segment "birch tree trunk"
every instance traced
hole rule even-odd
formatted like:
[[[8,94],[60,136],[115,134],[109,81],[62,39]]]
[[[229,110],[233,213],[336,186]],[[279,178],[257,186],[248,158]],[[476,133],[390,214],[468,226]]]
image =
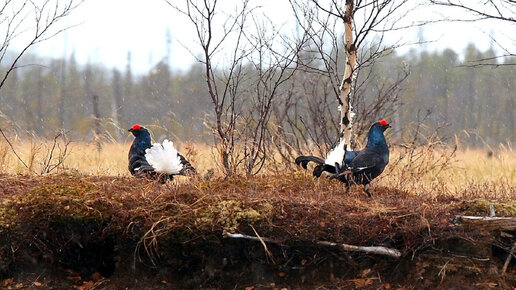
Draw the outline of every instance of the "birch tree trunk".
[[[344,18],[345,32],[345,44],[346,64],[344,76],[341,83],[339,93],[339,102],[341,114],[340,127],[340,142],[344,144],[344,152],[352,150],[351,142],[352,130],[352,120],[354,115],[351,104],[351,92],[353,81],[355,68],[357,60],[357,49],[354,43],[353,36],[353,22],[354,0],[346,0],[346,9]]]

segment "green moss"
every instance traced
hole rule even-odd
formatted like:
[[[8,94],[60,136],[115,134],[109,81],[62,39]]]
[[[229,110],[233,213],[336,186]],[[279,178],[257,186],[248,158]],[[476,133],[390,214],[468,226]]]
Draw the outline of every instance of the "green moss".
[[[12,227],[15,223],[17,214],[16,213],[12,206],[12,202],[9,200],[5,200],[0,203],[0,232],[1,234],[4,229]]]
[[[505,217],[516,216],[516,201],[512,200],[509,200],[501,202],[496,202],[480,199],[476,199],[478,200],[465,201],[461,203],[461,210],[467,215],[489,216],[490,211],[489,207],[492,203],[495,210],[496,216]]]
[[[267,203],[256,205],[256,209],[252,207],[243,205],[240,201],[232,200],[224,200],[212,205],[210,205],[199,213],[196,219],[196,224],[201,227],[207,227],[220,226],[225,231],[229,231],[234,232],[242,221],[246,221],[250,223],[254,223],[263,220],[272,214],[273,206]]]
[[[33,226],[44,228],[50,223],[59,223],[61,224],[76,220],[81,220],[75,222],[87,224],[104,220],[112,215],[112,210],[110,204],[100,198],[94,187],[86,183],[78,182],[67,184],[44,184],[35,188],[24,194],[16,196],[11,199],[3,201],[0,205],[0,233],[2,228],[11,228],[22,225],[26,228]]]

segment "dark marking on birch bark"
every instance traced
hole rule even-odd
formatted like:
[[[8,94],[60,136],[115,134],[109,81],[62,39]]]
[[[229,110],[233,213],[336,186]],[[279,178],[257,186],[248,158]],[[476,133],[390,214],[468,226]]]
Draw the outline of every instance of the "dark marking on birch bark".
[[[342,124],[347,126],[348,124],[349,126],[350,121],[348,117],[348,116],[347,112],[343,117],[342,120]]]

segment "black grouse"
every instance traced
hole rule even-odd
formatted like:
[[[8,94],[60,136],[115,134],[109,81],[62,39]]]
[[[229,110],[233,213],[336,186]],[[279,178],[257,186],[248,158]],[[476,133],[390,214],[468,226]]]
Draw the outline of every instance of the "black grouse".
[[[340,144],[330,153],[325,161],[320,158],[313,156],[301,156],[295,159],[296,164],[300,165],[306,169],[308,162],[312,161],[318,164],[314,169],[313,176],[320,177],[323,172],[327,172],[331,178],[336,178],[340,181],[346,184],[347,188],[352,184],[363,184],[365,193],[371,198],[371,193],[369,189],[369,185],[371,181],[382,173],[389,161],[389,150],[385,139],[384,132],[386,129],[391,127],[384,119],[373,124],[369,130],[367,144],[363,150],[357,151],[346,151],[344,156],[344,143]]]
[[[158,179],[163,183],[168,180],[172,180],[174,175],[189,175],[196,174],[196,170],[173,146],[173,142],[166,140],[161,144],[159,143],[151,144],[151,137],[149,131],[145,128],[135,123],[129,130],[135,137],[128,154],[129,162],[129,171],[135,176]]]

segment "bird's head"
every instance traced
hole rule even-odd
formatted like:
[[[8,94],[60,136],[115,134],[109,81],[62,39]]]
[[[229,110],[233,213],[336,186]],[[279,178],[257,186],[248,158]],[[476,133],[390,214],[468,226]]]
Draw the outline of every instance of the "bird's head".
[[[147,129],[138,124],[134,124],[128,131],[132,133],[135,137],[137,137],[143,133],[148,131],[147,130]]]
[[[366,148],[372,149],[377,151],[380,150],[388,150],[385,138],[384,133],[385,130],[391,127],[385,120],[380,120],[380,121],[373,123],[369,131],[368,136],[368,140],[366,146]]]
[[[373,124],[372,127],[374,127],[378,128],[382,130],[382,132],[391,127],[388,123],[387,121],[382,119],[382,120],[379,121]]]

